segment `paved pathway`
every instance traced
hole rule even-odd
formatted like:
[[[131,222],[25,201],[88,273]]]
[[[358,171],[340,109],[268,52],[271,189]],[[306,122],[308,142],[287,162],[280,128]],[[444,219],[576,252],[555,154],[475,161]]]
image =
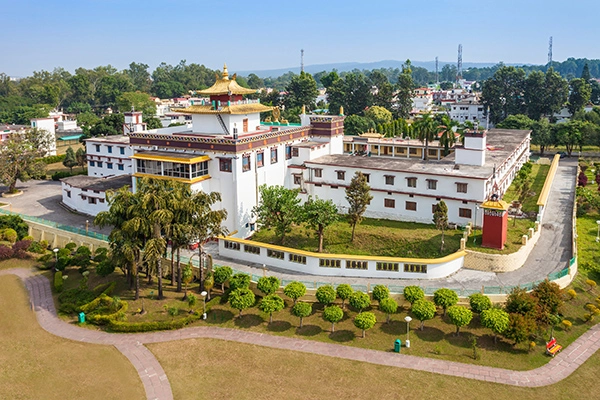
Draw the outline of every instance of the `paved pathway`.
[[[417,370],[504,384],[526,387],[538,387],[553,384],[562,380],[572,373],[600,348],[600,323],[594,326],[545,365],[537,369],[526,371],[513,371],[506,369],[473,365],[434,359],[353,347],[294,338],[270,335],[234,329],[213,327],[194,327],[173,331],[132,334],[112,334],[80,328],[59,319],[56,314],[48,279],[24,269],[0,270],[0,275],[15,274],[23,280],[29,292],[40,325],[47,331],[55,335],[69,339],[83,342],[113,345],[118,349],[133,363],[144,385],[148,399],[173,399],[170,384],[162,368],[154,356],[143,344],[156,343],[194,338],[210,338],[240,342],[274,348],[304,352],[395,367]]]

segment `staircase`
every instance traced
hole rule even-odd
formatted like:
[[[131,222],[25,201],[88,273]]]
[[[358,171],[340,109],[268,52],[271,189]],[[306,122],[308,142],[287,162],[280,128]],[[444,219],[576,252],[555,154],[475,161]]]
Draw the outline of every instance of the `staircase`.
[[[219,113],[215,114],[225,134],[225,135],[229,135],[229,133],[228,129],[223,120],[221,114],[217,114]]]

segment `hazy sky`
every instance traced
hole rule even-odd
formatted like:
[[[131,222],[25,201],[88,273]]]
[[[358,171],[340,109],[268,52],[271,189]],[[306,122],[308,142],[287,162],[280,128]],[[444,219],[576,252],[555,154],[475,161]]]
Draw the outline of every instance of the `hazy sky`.
[[[555,0],[482,0],[378,1],[298,0],[261,1],[145,0],[0,0],[1,20],[0,71],[13,76],[26,76],[37,70],[51,70],[58,65],[71,71],[80,66],[88,68],[110,64],[122,70],[132,61],[147,63],[152,69],[161,62],[176,64],[182,59],[216,69],[226,61],[231,71],[284,68],[299,65],[300,49],[305,48],[305,65],[350,61],[367,62],[389,59],[427,61],[439,57],[440,61],[455,61],[459,42],[463,45],[463,61],[546,64],[549,37],[554,36],[554,60],[561,61],[569,57],[600,58],[598,42],[600,35],[600,2],[592,0],[561,1]]]

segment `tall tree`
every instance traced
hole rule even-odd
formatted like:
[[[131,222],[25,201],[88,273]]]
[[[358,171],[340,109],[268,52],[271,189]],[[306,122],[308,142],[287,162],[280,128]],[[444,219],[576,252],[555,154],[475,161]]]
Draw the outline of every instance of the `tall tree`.
[[[380,106],[373,106],[368,108],[365,112],[365,116],[373,121],[375,125],[388,124],[392,122],[392,113],[385,108]]]
[[[543,107],[541,108],[542,114],[549,118],[553,117],[553,114],[559,112],[560,110],[568,100],[569,88],[568,81],[564,78],[552,68],[549,68],[546,72],[545,78],[544,95]]]
[[[352,136],[353,135],[359,135],[377,127],[376,126],[371,118],[364,117],[357,115],[350,115],[344,119],[344,134]]]
[[[359,170],[352,179],[349,186],[346,189],[346,199],[349,204],[347,216],[349,224],[352,228],[352,236],[351,241],[354,241],[356,225],[360,223],[363,219],[363,215],[365,212],[373,197],[370,193],[370,186],[368,185],[366,177]]]
[[[426,162],[428,158],[429,143],[437,138],[438,129],[435,121],[430,114],[424,114],[421,119],[415,122],[415,128],[417,132],[417,138],[425,143],[425,147],[423,157]]]
[[[442,200],[436,204],[434,210],[433,217],[433,221],[437,229],[441,230],[442,234],[441,241],[441,245],[440,252],[442,253],[444,250],[444,232],[448,224],[448,209],[444,201]]]
[[[75,153],[72,148],[72,147],[69,146],[66,151],[65,153],[65,157],[62,163],[65,167],[69,168],[71,173],[74,166],[78,165],[77,159],[76,158]]]
[[[261,226],[267,229],[273,228],[282,245],[285,239],[285,235],[291,231],[291,227],[298,219],[300,215],[300,200],[298,196],[299,191],[288,189],[277,185],[273,186],[261,185],[259,189],[260,200],[258,205],[252,211]]]
[[[568,97],[568,108],[569,112],[573,115],[579,111],[590,101],[591,95],[591,87],[589,83],[584,80],[580,78],[572,79],[569,84],[570,88],[570,93]]]
[[[0,144],[0,181],[8,186],[8,193],[15,193],[17,180],[26,181],[33,177],[38,176],[45,172],[45,164],[37,159],[46,155],[50,145],[53,140],[47,132],[36,128],[31,128],[20,134],[13,134],[6,140]]]
[[[87,161],[86,156],[86,151],[81,147],[76,151],[75,156],[75,158],[78,166],[81,166],[79,167],[84,168],[86,164]]]
[[[581,77],[584,81],[589,83],[591,79],[591,76],[589,66],[587,62],[584,65],[582,72]]]
[[[148,70],[149,66],[146,64],[133,62],[129,64],[129,68],[124,71],[128,76],[134,86],[135,90],[147,93],[150,91],[151,84],[152,82]]]
[[[305,203],[302,210],[303,212],[303,218],[306,224],[317,233],[319,240],[319,245],[318,252],[323,252],[323,244],[324,230],[338,220],[338,213],[337,208],[331,199],[327,200],[309,197],[309,198]]]
[[[306,106],[310,109],[315,109],[315,101],[318,94],[317,86],[315,81],[311,74],[301,72],[300,75],[294,76],[286,89],[288,93],[285,99],[285,105],[289,108]]]
[[[444,146],[444,156],[448,156],[450,146],[454,146],[456,139],[455,134],[458,130],[459,126],[458,122],[450,119],[448,115],[443,115],[441,118],[440,124],[438,127],[440,144]]]
[[[532,144],[538,145],[540,148],[540,152],[542,156],[546,148],[554,144],[552,133],[551,126],[547,118],[542,118],[542,119],[533,123],[531,127],[532,130],[531,139]]]
[[[279,295],[275,294],[269,294],[260,301],[258,308],[265,313],[269,314],[269,324],[273,323],[272,322],[272,314],[281,310],[286,306],[283,300]]]
[[[149,117],[153,117],[156,113],[156,104],[150,97],[147,93],[139,92],[126,92],[122,93],[117,97],[116,101],[120,112],[128,112],[132,110],[141,111],[143,114],[144,118]]]
[[[408,59],[402,67],[402,72],[398,78],[398,81],[396,85],[396,96],[395,113],[397,118],[408,118],[409,114],[412,109],[412,105],[413,91],[415,87],[412,77],[411,63]]]
[[[519,69],[511,66],[501,66],[494,74],[491,78],[487,79],[483,84],[482,93],[482,101],[485,107],[490,109],[490,121],[495,124],[500,122],[510,115],[524,113],[525,109],[524,97],[525,73],[523,69]]]
[[[247,81],[250,88],[255,89],[260,89],[264,87],[264,81],[254,73],[251,73],[248,77]]]

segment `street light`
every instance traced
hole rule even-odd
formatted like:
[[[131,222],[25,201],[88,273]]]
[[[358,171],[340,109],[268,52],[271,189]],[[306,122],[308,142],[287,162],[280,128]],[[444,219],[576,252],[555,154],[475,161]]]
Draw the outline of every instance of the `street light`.
[[[55,272],[57,271],[58,255],[59,250],[58,248],[54,248],[53,251],[55,255],[55,262],[53,270]]]
[[[476,234],[477,215],[480,208],[480,206],[476,204],[475,215],[473,230],[473,243],[476,243],[476,237],[475,232]]]
[[[412,320],[413,319],[409,316],[407,316],[406,315],[405,320],[407,324],[407,332],[406,347],[409,348],[410,346],[409,333],[410,327],[410,323]]]
[[[600,220],[598,220],[596,221],[598,228],[596,240],[596,242],[600,242]]]
[[[205,320],[206,320],[207,316],[206,311],[206,297],[208,293],[205,291],[203,291],[199,294],[202,296],[203,300],[203,312],[202,319]]]

